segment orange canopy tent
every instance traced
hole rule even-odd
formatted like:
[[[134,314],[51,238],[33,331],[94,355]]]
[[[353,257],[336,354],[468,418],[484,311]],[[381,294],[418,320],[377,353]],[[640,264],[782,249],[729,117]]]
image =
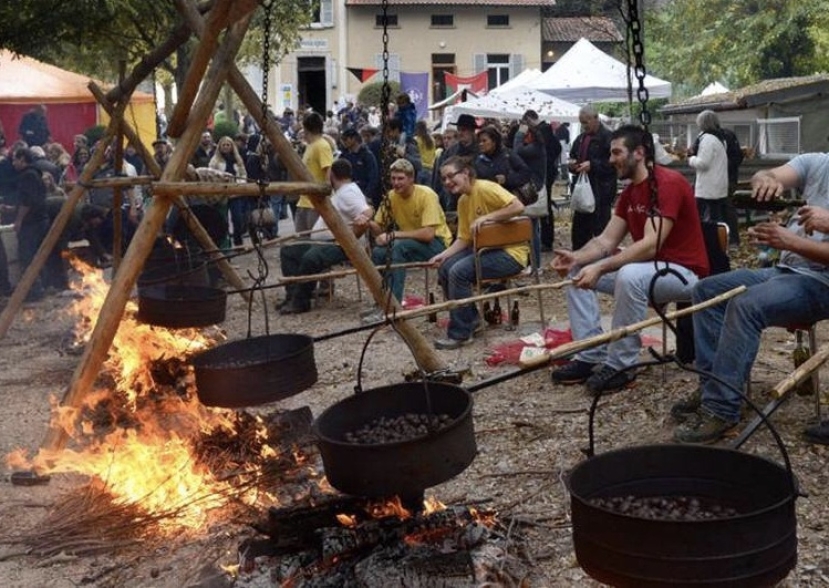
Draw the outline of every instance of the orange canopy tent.
[[[19,139],[18,128],[21,118],[36,104],[44,104],[47,108],[47,118],[53,141],[59,142],[71,153],[74,136],[97,124],[107,124],[108,118],[105,112],[97,103],[88,88],[89,78],[25,56],[14,56],[11,52],[3,50],[0,54],[0,121],[5,131],[7,144]],[[137,130],[144,144],[149,148],[155,137],[155,106],[152,94],[135,91],[125,114],[125,121]]]

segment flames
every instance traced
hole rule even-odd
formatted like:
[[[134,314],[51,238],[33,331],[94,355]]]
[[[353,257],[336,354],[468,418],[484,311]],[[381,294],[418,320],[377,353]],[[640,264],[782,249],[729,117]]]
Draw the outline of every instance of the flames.
[[[153,363],[171,358],[181,358],[214,345],[216,340],[195,329],[168,330],[139,323],[135,320],[136,304],[129,303],[102,371],[106,385],[88,393],[82,408],[63,407],[53,398],[53,426],[63,427],[72,439],[71,447],[57,452],[41,451],[29,460],[21,449],[7,456],[7,465],[17,469],[33,468],[40,474],[79,473],[103,481],[116,503],[136,505],[173,527],[197,529],[206,526],[210,512],[223,504],[233,489],[225,482],[218,481],[207,465],[194,454],[194,441],[201,435],[224,429],[233,432],[235,412],[202,407],[195,399],[192,369],[183,377],[185,390],[152,397],[156,387],[150,367]],[[101,272],[78,261],[73,261],[82,279],[72,287],[79,295],[71,310],[79,317],[75,333],[79,344],[88,342],[108,290]],[[274,450],[262,442],[260,449],[263,454],[273,454]],[[238,491],[233,493],[234,500],[240,498]]]

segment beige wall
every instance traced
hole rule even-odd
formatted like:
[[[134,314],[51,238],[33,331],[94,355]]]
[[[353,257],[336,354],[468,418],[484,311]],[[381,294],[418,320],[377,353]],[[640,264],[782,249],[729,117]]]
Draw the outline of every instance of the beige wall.
[[[494,53],[522,55],[524,68],[541,68],[541,48],[540,11],[538,7],[517,8],[513,7],[445,7],[433,6],[397,6],[390,8],[389,13],[398,15],[398,26],[389,29],[389,52],[400,56],[400,70],[410,72],[432,72],[432,53],[454,53],[458,76],[474,75],[474,54]],[[357,96],[363,84],[345,70],[347,66],[363,68],[376,67],[376,55],[382,53],[382,29],[375,26],[375,16],[380,13],[380,7],[351,7],[346,10],[343,0],[334,0],[334,26],[313,28],[303,33],[303,47],[288,55],[274,71],[273,87],[275,111],[280,112],[289,100],[292,108],[297,108],[298,57],[325,57],[327,94],[325,102],[328,106],[342,96]],[[510,15],[510,26],[506,28],[486,28],[487,13]],[[431,14],[454,14],[454,24],[452,28],[432,28],[430,22]],[[290,98],[282,91],[287,83],[293,89]],[[430,77],[430,103],[433,83]]]

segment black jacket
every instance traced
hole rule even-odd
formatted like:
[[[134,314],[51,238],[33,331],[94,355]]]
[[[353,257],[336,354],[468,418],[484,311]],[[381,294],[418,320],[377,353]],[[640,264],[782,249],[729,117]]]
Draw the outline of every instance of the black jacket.
[[[503,148],[491,157],[480,152],[475,159],[474,164],[477,178],[494,181],[497,175],[503,175],[506,179],[503,185],[505,189],[512,191],[525,184],[531,179],[531,171],[523,159],[513,152]]]
[[[610,143],[611,131],[602,124],[595,135],[591,136],[587,149],[586,157],[581,158],[580,154],[582,142],[586,140],[586,133],[581,133],[573,142],[570,152],[570,158],[580,162],[590,160],[591,169],[588,175],[594,194],[597,200],[597,204],[610,205],[615,198],[617,185],[617,175],[615,170],[609,162],[610,152]],[[579,175],[574,173],[571,187],[574,187]]]

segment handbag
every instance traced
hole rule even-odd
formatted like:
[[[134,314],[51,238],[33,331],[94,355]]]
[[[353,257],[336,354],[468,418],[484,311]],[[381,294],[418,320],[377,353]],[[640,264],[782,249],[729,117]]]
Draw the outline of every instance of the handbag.
[[[583,213],[593,213],[595,210],[595,199],[591,185],[588,176],[586,172],[581,172],[572,191],[571,198],[571,207],[574,212]]]
[[[534,204],[538,201],[539,195],[538,189],[532,181],[530,181],[515,189],[514,193],[519,200],[526,206]]]

